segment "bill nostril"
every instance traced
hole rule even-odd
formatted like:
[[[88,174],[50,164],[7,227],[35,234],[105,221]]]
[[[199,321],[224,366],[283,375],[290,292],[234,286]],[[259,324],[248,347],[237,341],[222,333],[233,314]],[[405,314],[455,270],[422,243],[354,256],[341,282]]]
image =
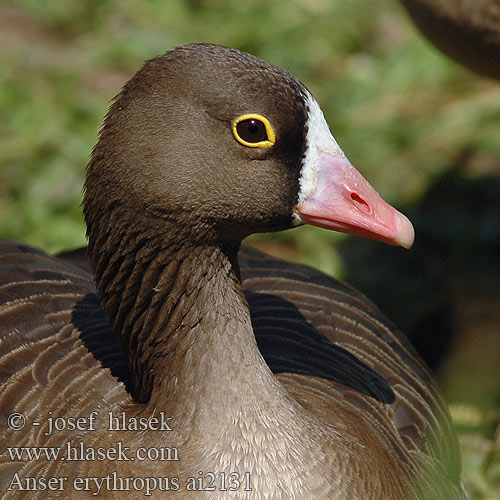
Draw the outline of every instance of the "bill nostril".
[[[371,213],[371,207],[361,196],[354,192],[351,192],[350,195],[351,199],[353,202],[359,209],[368,214]]]

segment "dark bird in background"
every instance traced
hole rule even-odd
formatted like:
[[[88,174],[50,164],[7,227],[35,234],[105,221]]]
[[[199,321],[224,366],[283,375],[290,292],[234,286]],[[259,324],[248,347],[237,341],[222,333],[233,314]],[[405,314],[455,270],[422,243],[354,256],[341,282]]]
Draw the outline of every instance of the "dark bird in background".
[[[500,79],[500,0],[401,0],[401,2],[423,34],[447,55],[481,75],[493,78]]]

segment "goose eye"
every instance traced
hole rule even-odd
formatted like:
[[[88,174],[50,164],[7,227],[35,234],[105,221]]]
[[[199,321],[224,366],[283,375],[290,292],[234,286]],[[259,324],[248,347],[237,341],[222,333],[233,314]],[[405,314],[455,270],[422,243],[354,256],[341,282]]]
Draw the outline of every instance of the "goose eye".
[[[261,121],[254,119],[249,119],[241,121],[237,124],[237,132],[240,138],[247,142],[254,144],[260,142],[268,140],[267,136],[267,132],[264,125]]]
[[[261,115],[253,114],[248,114],[246,115],[242,115],[233,122],[233,133],[237,141],[246,146],[251,147],[265,147],[273,145],[275,142],[275,136],[274,131],[268,119]]]

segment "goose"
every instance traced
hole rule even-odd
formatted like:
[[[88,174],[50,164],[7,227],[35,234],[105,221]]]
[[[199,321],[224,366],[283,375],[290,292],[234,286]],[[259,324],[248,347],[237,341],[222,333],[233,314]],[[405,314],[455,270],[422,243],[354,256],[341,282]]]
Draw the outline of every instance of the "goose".
[[[423,34],[437,47],[450,57],[481,75],[493,78],[500,79],[500,0],[401,0],[402,4]]]
[[[331,134],[320,107],[305,85],[287,72],[244,52],[204,43],[178,47],[145,63],[111,104],[87,168],[83,202],[89,247],[55,256],[24,244],[4,239],[0,246],[0,417],[2,421],[0,479],[5,499],[74,498],[272,499],[455,500],[468,498],[462,486],[459,447],[446,406],[428,370],[402,333],[360,292],[307,266],[288,263],[240,244],[251,233],[291,229],[306,223],[410,248],[414,235],[410,221],[382,199],[348,160]]]

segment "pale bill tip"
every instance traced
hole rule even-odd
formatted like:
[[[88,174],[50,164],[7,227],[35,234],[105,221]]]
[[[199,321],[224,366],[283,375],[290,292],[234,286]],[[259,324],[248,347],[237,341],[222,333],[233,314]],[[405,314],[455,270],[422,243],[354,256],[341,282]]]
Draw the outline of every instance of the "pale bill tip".
[[[415,237],[415,233],[414,228],[412,224],[408,218],[402,214],[398,212],[398,217],[396,222],[397,228],[397,234],[394,239],[394,243],[401,246],[406,249],[411,248],[414,242]]]

